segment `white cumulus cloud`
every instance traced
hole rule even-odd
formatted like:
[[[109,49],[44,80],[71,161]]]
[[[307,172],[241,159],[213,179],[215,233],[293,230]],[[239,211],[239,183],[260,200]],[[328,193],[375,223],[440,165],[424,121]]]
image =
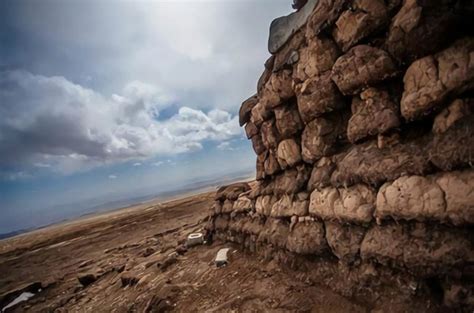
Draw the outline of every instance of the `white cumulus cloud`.
[[[50,77],[19,70],[0,72],[0,91],[0,116],[0,165],[11,166],[27,165],[40,167],[46,163],[56,170],[67,173],[104,164],[136,159],[144,159],[159,155],[170,155],[202,149],[203,141],[222,141],[241,135],[241,130],[238,124],[238,117],[219,109],[212,110],[207,113],[200,110],[182,106],[177,113],[165,120],[159,119],[160,111],[175,101],[175,97],[154,86],[141,82],[134,81],[126,85],[122,91],[109,97],[95,91],[73,83],[63,77]]]

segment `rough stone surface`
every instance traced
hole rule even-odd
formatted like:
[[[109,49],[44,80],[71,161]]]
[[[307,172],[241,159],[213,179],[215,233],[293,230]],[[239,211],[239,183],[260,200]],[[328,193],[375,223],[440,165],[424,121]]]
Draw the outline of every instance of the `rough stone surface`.
[[[303,126],[299,113],[297,109],[294,105],[285,105],[275,108],[275,113],[276,127],[280,136],[284,139],[290,138],[300,132]]]
[[[473,259],[474,254],[472,242],[468,238],[463,230],[453,230],[435,225],[430,225],[418,223],[413,225],[397,224],[392,224],[385,226],[373,226],[367,233],[361,245],[361,255],[362,259],[374,259],[383,264],[389,262],[393,262],[402,267],[405,267],[419,274],[428,274],[453,266],[461,266],[468,261]]]
[[[348,139],[353,143],[368,136],[372,136],[384,133],[391,129],[399,126],[400,124],[398,109],[397,104],[392,101],[387,91],[374,88],[368,88],[360,94],[360,97],[354,97],[352,103],[352,114],[353,114],[348,123],[347,134]]]
[[[351,47],[357,43],[362,39],[378,29],[383,25],[387,23],[388,10],[383,0],[355,0],[351,6],[351,9],[344,11],[339,17],[335,24],[333,32],[333,36],[343,51],[347,51]]]
[[[311,194],[309,209],[309,213],[326,220],[343,220],[356,223],[368,223],[372,221],[373,217],[373,213],[375,209],[376,193],[373,189],[365,185],[359,184],[346,188],[340,188],[328,187],[321,190],[314,190]]]
[[[254,95],[242,103],[241,107],[239,111],[239,122],[240,126],[242,126],[247,123],[250,119],[251,111],[256,104],[258,103],[258,99],[257,95]]]
[[[298,143],[293,139],[287,139],[280,142],[278,146],[278,153],[277,151],[278,158],[278,162],[281,168],[285,169],[288,167],[292,167],[301,161],[301,149]]]
[[[474,55],[474,38],[465,38],[456,42],[447,49],[435,55],[427,56],[412,63],[407,70],[404,77],[404,90],[401,102],[401,114],[408,120],[414,120],[430,114],[442,104],[448,95],[457,94],[474,87],[474,63],[472,59]]]
[[[359,45],[350,49],[348,52],[337,59],[332,70],[332,78],[342,93],[346,95],[352,95],[357,93],[371,85],[375,84],[395,75],[397,71],[396,65],[386,51],[366,45]]]
[[[315,118],[325,113],[340,109],[345,106],[345,102],[341,94],[334,83],[331,79],[331,72],[326,72],[321,75],[307,80],[302,84],[298,86],[296,90],[298,109],[302,120],[307,124]]]
[[[333,40],[327,37],[322,36],[319,36],[308,39],[308,45],[300,49],[299,60],[295,66],[293,73],[294,80],[299,83],[311,78],[314,78],[321,75],[325,72],[330,71],[336,60],[340,54],[339,50]]]
[[[342,224],[337,222],[325,221],[326,240],[333,253],[343,262],[348,263],[352,263],[358,258],[362,241],[365,235],[366,229],[360,226],[348,224]]]
[[[427,152],[425,146],[416,142],[398,144],[379,149],[375,141],[371,141],[363,144],[352,146],[337,165],[336,169],[331,176],[331,183],[335,186],[347,186],[361,182],[372,185],[379,185],[387,181],[392,180],[404,175],[422,175],[430,171]]]
[[[453,33],[459,33],[463,28],[464,23],[467,30],[472,24],[472,16],[470,22],[468,16],[472,14],[473,6],[472,2],[468,1],[456,1],[453,4],[448,1],[430,1],[406,0],[402,7],[393,19],[390,28],[385,44],[388,52],[400,61],[412,61],[418,58],[425,56],[438,50],[451,40]],[[466,14],[466,18],[462,17]]]
[[[433,124],[433,132],[439,134],[444,132],[452,125],[457,121],[462,118],[466,116],[470,115],[474,113],[474,99],[470,98],[471,99],[456,99],[447,107],[440,112],[435,118]]]
[[[433,140],[428,149],[430,154],[430,159],[433,164],[441,170],[448,171],[458,168],[467,167],[473,167],[474,161],[474,138],[473,134],[474,130],[474,115],[469,115],[458,120],[453,124],[443,133],[435,135]]]
[[[339,112],[335,112],[335,114],[327,115],[324,117],[319,117],[307,124],[302,134],[302,157],[305,162],[312,163],[324,156],[329,156],[335,152],[335,143],[340,136],[346,132],[347,116],[343,113]]]
[[[399,219],[423,221],[428,221],[433,220],[441,222],[451,222],[458,225],[465,223],[474,224],[474,170],[467,170],[460,172],[448,172],[426,177],[420,176],[404,176],[396,180],[392,183],[386,183],[380,189],[377,196],[377,208],[375,214],[376,218],[384,218],[391,217],[395,219]]]
[[[287,241],[287,247],[289,251],[294,252],[300,254],[319,254],[324,251],[327,247],[326,241],[324,235],[324,228],[321,222],[314,221],[307,222],[297,223],[289,234]],[[306,238],[311,238],[311,240],[306,240]]]

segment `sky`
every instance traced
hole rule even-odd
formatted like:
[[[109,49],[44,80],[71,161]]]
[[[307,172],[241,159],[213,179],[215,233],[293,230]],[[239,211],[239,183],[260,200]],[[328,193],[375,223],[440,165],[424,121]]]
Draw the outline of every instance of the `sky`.
[[[255,93],[257,81],[269,56],[267,45],[269,24],[273,19],[291,12],[291,0],[175,0],[171,1],[53,0],[0,0],[0,234],[49,221],[51,210],[66,210],[52,215],[56,218],[71,215],[64,207],[89,203],[91,199],[111,200],[148,194],[179,187],[196,179],[223,176],[229,173],[254,169],[255,160],[252,148],[238,124],[238,110],[242,101]]]

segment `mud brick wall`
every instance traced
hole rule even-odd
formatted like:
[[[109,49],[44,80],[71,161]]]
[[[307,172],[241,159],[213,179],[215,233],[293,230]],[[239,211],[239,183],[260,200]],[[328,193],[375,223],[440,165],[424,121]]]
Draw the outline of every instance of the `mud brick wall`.
[[[269,45],[272,55],[265,64],[265,69],[258,82],[257,93],[241,105],[240,121],[256,153],[256,182],[230,185],[218,190],[208,227],[215,238],[235,242],[252,251],[285,251],[293,254],[334,259],[353,271],[372,263],[420,279],[436,279],[443,289],[445,306],[474,306],[474,132],[474,1],[374,0],[336,1],[309,1],[299,12],[286,17],[288,24],[273,22]]]

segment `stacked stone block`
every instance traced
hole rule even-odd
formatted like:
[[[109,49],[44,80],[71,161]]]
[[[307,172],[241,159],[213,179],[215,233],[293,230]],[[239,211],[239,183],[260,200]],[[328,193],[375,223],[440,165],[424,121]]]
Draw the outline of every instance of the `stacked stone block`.
[[[258,82],[257,93],[241,105],[240,121],[256,153],[256,183],[241,183],[224,187],[218,191],[207,229],[217,238],[235,242],[252,251],[285,251],[292,254],[334,259],[353,269],[373,264],[398,271],[419,279],[434,278],[444,287],[446,306],[474,306],[474,168],[474,38],[473,29],[474,5],[471,1],[375,0],[338,1],[320,0],[306,3],[313,9],[299,28],[293,27],[286,41],[280,43],[269,37],[273,54],[265,64],[265,70]]]

